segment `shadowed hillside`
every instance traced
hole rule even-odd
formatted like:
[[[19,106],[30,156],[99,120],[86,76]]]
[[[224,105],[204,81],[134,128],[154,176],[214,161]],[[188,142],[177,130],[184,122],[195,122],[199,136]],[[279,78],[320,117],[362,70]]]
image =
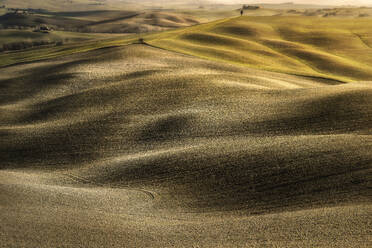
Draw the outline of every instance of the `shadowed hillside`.
[[[6,29],[13,28],[28,29],[42,26],[46,26],[55,30],[91,33],[140,33],[166,30],[172,28],[183,27],[198,24],[199,22],[191,16],[186,14],[180,13],[153,11],[142,10],[134,11],[110,11],[106,10],[98,11],[85,11],[63,12],[51,12],[43,10],[39,10],[34,13],[22,14],[14,13],[10,13],[0,16],[0,25]]]
[[[0,224],[3,234],[1,243],[8,247],[48,247],[52,246],[75,247],[84,245],[122,247],[123,243],[135,247],[250,247],[259,246],[288,247],[368,247],[370,234],[372,139],[372,85],[368,82],[343,83],[338,81],[268,72],[203,60],[143,45],[131,45],[122,47],[106,48],[55,59],[0,68]],[[263,28],[250,30],[250,19],[234,19],[245,32],[238,38],[230,21],[207,27],[215,32],[186,31],[175,38],[152,41],[157,45],[182,43],[184,48],[205,55],[208,47],[231,54],[223,48],[247,47],[242,54],[253,54],[254,49],[270,52],[294,69],[310,70],[298,59],[301,49],[274,50],[263,43],[276,41],[302,46],[313,41],[290,39],[292,30],[273,31],[270,25],[261,22]],[[315,45],[312,52],[334,57]],[[338,69],[335,73],[351,73]],[[289,41],[275,37],[280,34]]]
[[[86,33],[66,32],[62,31],[44,32],[35,32],[28,30],[21,30],[7,29],[5,30],[0,30],[0,51],[16,51],[33,48],[38,48],[41,46],[48,46],[46,47],[55,46],[59,47],[63,50],[62,45],[73,43],[76,44],[81,44],[82,42],[93,41],[98,41],[111,38],[123,37],[125,35],[113,34],[90,34]]]

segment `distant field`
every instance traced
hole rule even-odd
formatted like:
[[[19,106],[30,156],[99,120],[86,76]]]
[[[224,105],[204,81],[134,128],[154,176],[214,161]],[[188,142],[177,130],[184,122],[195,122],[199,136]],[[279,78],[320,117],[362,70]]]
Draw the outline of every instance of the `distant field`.
[[[55,31],[47,33],[35,32],[31,30],[15,30],[7,29],[5,30],[0,30],[0,49],[5,44],[10,44],[24,42],[40,42],[44,40],[45,44],[62,42],[63,44],[68,43],[81,42],[90,40],[105,39],[112,37],[116,37],[120,35],[106,34],[97,34],[81,33],[71,32]]]
[[[101,1],[99,0],[75,0],[71,1],[65,0],[26,0],[28,1],[20,0],[1,0],[2,4],[4,4],[8,7],[15,8],[31,8],[40,9],[38,8],[56,11],[77,11],[96,10],[119,9],[128,9],[138,8],[139,5],[135,3],[128,3],[128,1],[112,0]]]
[[[190,26],[200,23],[204,23],[221,19],[235,17],[239,15],[241,5],[225,5],[219,6],[207,5],[200,8],[192,4],[183,6],[180,8],[152,8],[137,6],[137,8],[125,8],[121,7],[110,9],[109,2],[105,2],[102,6],[96,9],[92,9],[88,8],[84,10],[77,8],[70,10],[63,7],[56,8],[50,8],[48,4],[42,9],[35,9],[38,5],[31,7],[25,4],[23,8],[29,7],[33,9],[23,13],[5,13],[3,8],[0,12],[0,27],[9,28],[13,28],[36,27],[42,25],[46,25],[57,30],[83,32],[108,33],[140,33],[169,30],[168,29]],[[244,10],[244,16],[290,16],[313,17],[334,18],[367,18],[372,16],[372,8],[314,8],[306,9],[300,8],[296,5],[288,5],[288,8],[279,7],[275,9],[275,5],[264,5],[256,10]]]
[[[368,27],[372,26],[372,19],[366,18],[356,18],[352,20],[341,18],[293,17],[241,17],[222,20],[202,25],[149,37],[148,42],[152,45],[179,52],[210,59],[244,65],[260,69],[278,71],[289,73],[333,78],[341,80],[370,80],[372,76],[372,30]]]
[[[120,36],[131,33],[143,33],[161,31],[198,24],[199,22],[188,15],[184,13],[173,13],[157,11],[146,11],[142,12],[130,11],[86,11],[64,12],[51,12],[40,10],[35,10],[25,14],[10,13],[0,16],[0,34],[0,50],[21,50],[32,47],[36,47],[41,45],[60,44],[75,42],[81,42],[89,40],[95,40]],[[54,30],[48,33],[32,32],[37,29],[41,26]]]
[[[143,10],[139,11],[108,11],[92,11],[58,12],[41,11],[31,12],[27,14],[20,14],[10,13],[0,16],[0,25],[5,28],[24,28],[37,27],[41,25],[47,26],[56,30],[80,32],[101,33],[139,33],[168,30],[169,29],[194,25],[200,22],[192,16],[179,12],[147,11]]]
[[[216,21],[210,23],[163,32],[130,36],[118,39],[112,39],[108,42],[104,41],[100,42],[83,44],[78,46],[58,48],[33,52],[20,53],[0,56],[2,59],[0,65],[5,65],[20,61],[31,61],[35,58],[48,58],[59,55],[72,53],[110,46],[117,46],[138,42],[139,37],[144,38],[145,42],[154,46],[207,59],[232,63],[259,69],[302,75],[336,79],[342,81],[369,81],[372,77],[372,31],[369,27],[372,23],[372,18],[355,18],[351,21],[345,18],[290,17],[271,16],[261,17],[245,17],[229,18]]]

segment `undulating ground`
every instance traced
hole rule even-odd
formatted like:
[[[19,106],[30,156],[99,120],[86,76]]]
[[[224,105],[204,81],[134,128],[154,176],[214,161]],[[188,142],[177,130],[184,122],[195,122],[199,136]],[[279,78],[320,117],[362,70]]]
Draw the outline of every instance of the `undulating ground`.
[[[371,172],[372,158],[372,82],[354,80],[348,82],[267,72],[236,65],[205,60],[141,44],[133,44],[119,47],[108,47],[46,60],[9,66],[0,68],[0,247],[370,247],[372,240]],[[190,34],[182,36],[187,46],[197,36]],[[218,36],[231,29],[221,24]],[[200,47],[210,40],[202,37]]]
[[[372,23],[372,18],[356,18],[352,19],[338,18],[327,18],[296,16],[288,17],[284,16],[260,17],[245,16],[237,18],[230,18],[192,27],[159,34],[154,38],[150,36],[147,40],[150,44],[167,49],[200,57],[219,61],[243,65],[261,69],[277,71],[294,74],[310,75],[337,79],[343,81],[369,81],[372,77],[372,33],[370,27]]]
[[[59,46],[64,44],[73,43],[80,43],[88,41],[97,40],[105,40],[111,37],[112,38],[123,37],[123,34],[98,34],[80,33],[72,32],[56,31],[45,33],[39,32],[35,32],[31,30],[24,30],[4,29],[0,31],[0,51],[5,50],[19,50],[26,49],[25,47],[28,45],[35,48],[44,45],[58,44]],[[27,44],[25,45],[22,48],[22,44]]]
[[[35,27],[46,26],[55,30],[89,33],[144,33],[148,32],[161,31],[174,28],[194,25],[199,23],[198,18],[194,18],[191,14],[170,11],[135,10],[129,11],[107,10],[59,12],[52,12],[44,10],[35,10],[25,13],[14,13],[10,12],[0,16],[0,23],[1,27],[5,28],[35,29]]]
[[[76,43],[70,46],[57,47],[49,49],[28,50],[24,52],[5,54],[0,54],[0,66],[32,61],[101,48],[136,43],[142,38],[146,44],[177,52],[211,60],[253,68],[305,76],[309,76],[321,78],[330,78],[343,82],[370,81],[372,77],[372,33],[370,27],[372,23],[372,18],[326,18],[295,16],[254,16],[245,16],[241,17],[228,18],[200,25],[195,25],[162,32],[133,34],[121,37],[111,38],[107,41]]]

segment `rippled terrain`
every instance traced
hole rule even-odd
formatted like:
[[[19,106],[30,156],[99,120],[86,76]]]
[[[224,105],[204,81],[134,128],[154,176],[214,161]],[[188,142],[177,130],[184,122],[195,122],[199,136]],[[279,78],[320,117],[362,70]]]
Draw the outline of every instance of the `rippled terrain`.
[[[253,247],[257,246],[288,247],[369,247],[371,241],[372,87],[370,82],[343,83],[336,81],[268,72],[203,60],[143,45],[130,45],[121,47],[106,48],[60,58],[10,66],[0,69],[0,247]]]

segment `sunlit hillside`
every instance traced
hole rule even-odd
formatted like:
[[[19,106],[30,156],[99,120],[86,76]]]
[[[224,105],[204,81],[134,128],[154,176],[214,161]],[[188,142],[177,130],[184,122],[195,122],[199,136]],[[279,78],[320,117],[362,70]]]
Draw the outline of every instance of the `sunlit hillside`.
[[[372,23],[372,19],[356,19],[352,21],[345,19],[332,19],[305,17],[240,17],[225,20],[181,30],[165,36],[161,35],[154,40],[149,40],[150,44],[167,49],[209,59],[239,64],[261,69],[297,74],[332,78],[346,81],[353,80],[369,80],[372,76],[372,31],[368,28]]]
[[[0,92],[0,176],[1,240],[5,247],[50,247],[65,243],[65,247],[74,247],[89,243],[91,247],[122,247],[123,243],[137,247],[246,247],[256,246],[295,247],[368,247],[370,200],[371,164],[372,86],[368,83],[342,83],[267,72],[203,60],[143,45],[130,45],[121,47],[106,48],[45,61],[10,66],[1,69]]]
[[[13,10],[0,18],[0,95],[0,248],[100,247],[179,248],[294,247],[371,248],[372,177],[372,17],[355,15],[361,8],[339,8],[336,16],[323,16],[326,11],[310,7],[293,11],[282,6],[297,6],[289,2],[272,9],[254,8],[240,17],[238,8],[230,9],[220,3],[176,10],[168,7],[185,4],[183,0],[156,9],[158,1],[140,2],[145,5],[154,3],[152,9],[101,10],[117,1],[43,1],[31,1],[51,8],[55,2],[56,11],[32,10]],[[70,4],[76,7],[75,11],[60,10]],[[13,4],[21,6],[23,1],[14,0]]]

